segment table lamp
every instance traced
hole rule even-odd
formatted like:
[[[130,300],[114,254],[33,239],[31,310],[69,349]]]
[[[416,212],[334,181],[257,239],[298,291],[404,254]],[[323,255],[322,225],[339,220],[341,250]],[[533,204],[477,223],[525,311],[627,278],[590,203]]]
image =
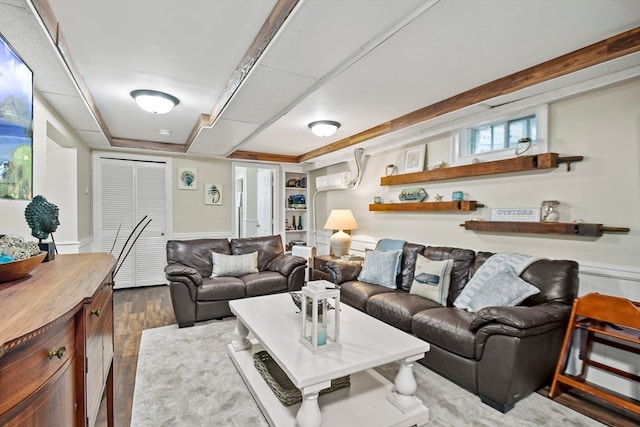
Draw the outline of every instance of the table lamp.
[[[337,230],[330,238],[330,245],[333,252],[334,256],[340,257],[348,254],[351,244],[351,236],[343,231],[346,230],[353,230],[358,228],[358,225],[350,209],[334,209],[331,212],[324,226],[324,229]]]

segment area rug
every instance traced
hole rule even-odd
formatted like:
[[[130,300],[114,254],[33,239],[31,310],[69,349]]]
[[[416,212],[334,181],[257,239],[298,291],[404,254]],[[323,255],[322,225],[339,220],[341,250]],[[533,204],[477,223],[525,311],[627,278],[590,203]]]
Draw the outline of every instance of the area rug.
[[[165,426],[169,427],[228,426],[268,426],[267,422],[226,352],[226,347],[231,340],[235,319],[201,323],[191,328],[180,329],[174,325],[142,331],[133,402],[131,427]],[[417,395],[430,410],[430,426],[484,426],[488,427],[505,426],[604,426],[598,422],[540,395],[534,393],[516,404],[514,409],[505,414],[483,404],[478,397],[416,363],[414,370],[418,386]],[[376,368],[382,375],[391,380],[397,371],[396,363]]]

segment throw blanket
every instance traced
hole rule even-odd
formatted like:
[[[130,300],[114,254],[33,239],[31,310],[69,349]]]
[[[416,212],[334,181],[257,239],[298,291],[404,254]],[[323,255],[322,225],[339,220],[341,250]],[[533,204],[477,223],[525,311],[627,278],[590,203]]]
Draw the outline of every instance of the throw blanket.
[[[381,251],[394,251],[399,250],[402,252],[407,242],[403,240],[389,239],[384,238],[378,241],[376,246],[376,250]],[[397,285],[401,279],[400,274],[402,270],[402,262],[399,262],[397,266],[396,272],[397,278],[396,276]]]
[[[506,253],[499,253],[493,255],[483,263],[466,286],[464,290],[454,302],[454,306],[462,308],[469,306],[471,300],[475,293],[490,282],[498,280],[504,283],[505,287],[512,283],[514,279],[518,279],[521,273],[530,265],[541,258],[533,257],[518,254]]]
[[[402,240],[388,239],[382,239],[377,242],[376,250],[383,251],[393,251],[398,250],[402,251],[407,242]]]

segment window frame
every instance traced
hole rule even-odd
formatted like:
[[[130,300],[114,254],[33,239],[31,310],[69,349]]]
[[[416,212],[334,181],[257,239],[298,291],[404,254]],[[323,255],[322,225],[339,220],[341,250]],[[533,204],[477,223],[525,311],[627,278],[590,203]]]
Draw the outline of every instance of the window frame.
[[[517,157],[516,151],[516,147],[503,148],[483,153],[471,154],[470,152],[472,133],[472,129],[484,126],[503,124],[505,125],[505,133],[509,121],[511,121],[531,116],[535,116],[536,122],[536,141],[521,155],[529,155],[545,153],[549,151],[548,136],[548,103],[532,108],[518,111],[507,114],[497,115],[481,122],[474,123],[463,128],[458,129],[451,134],[451,165],[453,166],[469,164],[477,162],[491,161]]]

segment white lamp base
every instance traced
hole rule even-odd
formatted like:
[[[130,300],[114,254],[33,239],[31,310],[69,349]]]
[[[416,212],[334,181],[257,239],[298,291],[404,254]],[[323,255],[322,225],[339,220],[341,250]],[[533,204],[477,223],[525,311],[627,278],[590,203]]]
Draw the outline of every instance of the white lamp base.
[[[351,236],[343,231],[339,230],[331,236],[330,241],[330,245],[334,256],[339,257],[343,256],[348,254],[351,244]]]

